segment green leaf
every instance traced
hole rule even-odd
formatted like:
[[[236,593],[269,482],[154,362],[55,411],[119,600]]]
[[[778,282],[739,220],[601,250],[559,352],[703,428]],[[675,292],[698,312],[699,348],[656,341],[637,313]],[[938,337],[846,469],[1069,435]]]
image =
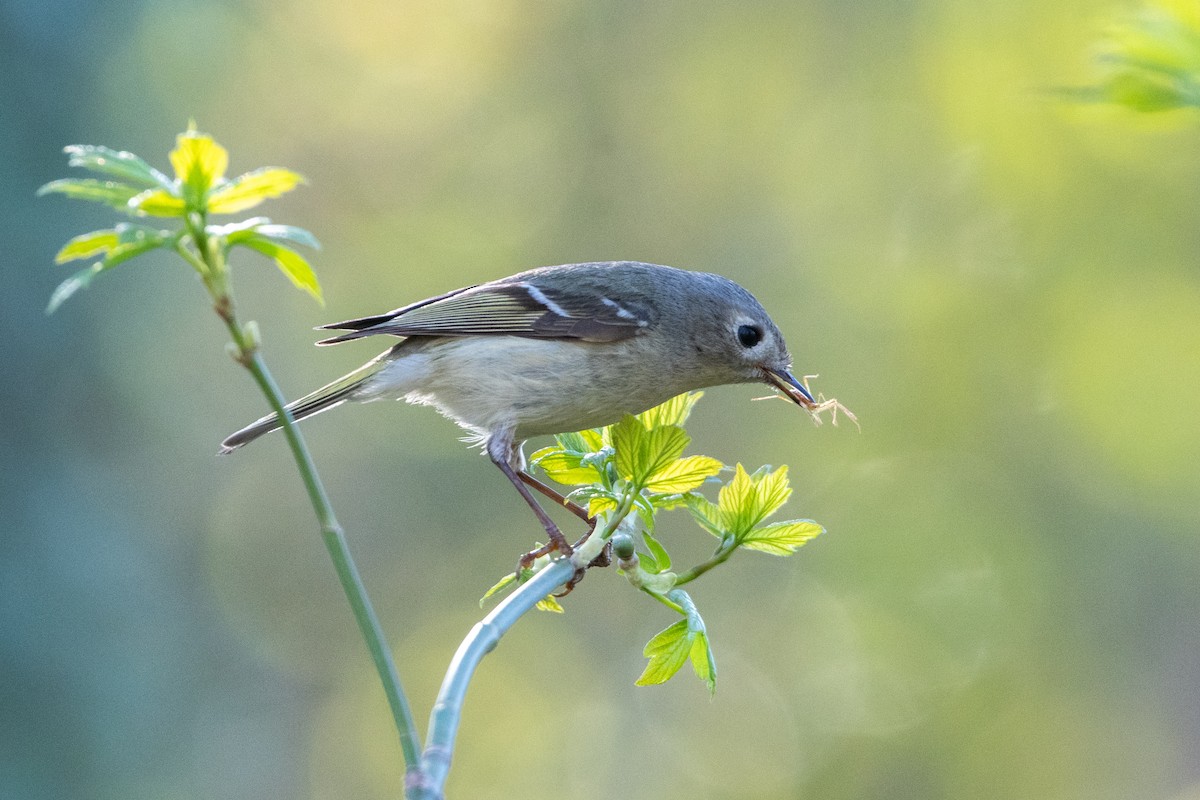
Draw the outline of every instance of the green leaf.
[[[644,686],[664,683],[676,674],[688,659],[692,648],[692,641],[689,635],[687,619],[678,621],[654,636],[646,645],[642,653],[649,661],[635,685]]]
[[[594,466],[581,463],[581,456],[577,453],[564,452],[550,447],[551,452],[539,451],[531,459],[531,463],[541,469],[553,480],[564,485],[584,485],[598,482],[601,478],[601,474]]]
[[[535,608],[539,610],[557,613],[564,613],[564,609],[555,597],[551,595],[548,595],[535,605]]]
[[[665,425],[684,425],[696,403],[704,395],[702,391],[683,393],[660,405],[641,413],[637,417],[648,430]]]
[[[709,639],[705,631],[701,630],[696,633],[689,651],[689,656],[694,672],[706,685],[711,696],[715,694],[717,670]]]
[[[128,200],[128,209],[141,214],[153,216],[171,218],[184,216],[186,212],[186,205],[182,198],[171,192],[160,189],[147,189]]]
[[[718,505],[713,503],[702,495],[693,493],[683,496],[688,508],[696,522],[705,530],[719,539],[724,539],[727,533],[723,526],[722,514]]]
[[[1191,2],[1147,4],[1132,13],[1123,14],[1110,25],[1103,41],[1099,43],[1097,62],[1101,76],[1099,85],[1061,90],[1059,94],[1079,102],[1109,102],[1141,112],[1160,112],[1187,106],[1200,107],[1200,16]]]
[[[306,182],[303,176],[290,170],[274,167],[264,167],[241,175],[214,188],[208,195],[207,206],[209,213],[218,214],[236,213],[253,207],[268,199],[275,198],[293,189],[298,185]]]
[[[655,574],[661,573],[662,569],[655,558],[650,553],[638,552],[639,565],[646,573]]]
[[[548,455],[562,452],[562,448],[555,445],[551,445],[539,449],[530,455],[528,459],[530,465],[537,466],[539,461]]]
[[[50,314],[54,313],[59,306],[79,290],[86,288],[94,277],[104,269],[103,265],[97,262],[71,276],[58,285],[50,297],[45,313]]]
[[[624,479],[629,480],[634,470],[634,465],[642,463],[644,459],[642,453],[647,447],[648,430],[636,418],[626,415],[621,421],[604,429],[615,450],[615,463],[618,474]]]
[[[290,225],[266,223],[259,226],[256,231],[261,235],[278,242],[289,242],[315,249],[320,249],[321,245],[314,235],[306,229]]]
[[[295,286],[307,292],[323,304],[323,300],[319,284],[314,271],[305,259],[296,251],[260,236],[256,232],[246,237],[239,239],[237,244],[257,251],[273,259],[276,264]]]
[[[544,450],[555,450],[559,449],[569,452],[582,454],[590,451],[582,434],[578,432],[570,432],[555,435],[555,437],[558,447],[544,448]],[[533,459],[537,457],[537,453],[534,453]],[[540,453],[544,451],[537,451]]]
[[[119,244],[119,235],[115,229],[106,229],[89,232],[72,238],[55,256],[55,263],[60,264],[79,259],[87,258],[101,253],[105,253]]]
[[[139,185],[143,188],[158,187],[169,190],[173,185],[172,181],[165,175],[134,154],[126,151],[116,151],[106,147],[89,145],[74,145],[64,148],[69,157],[69,166],[83,168],[109,175]]]
[[[675,425],[660,426],[648,431],[635,417],[627,416],[611,428],[612,443],[616,451],[615,462],[618,475],[640,489],[644,488],[648,478],[680,457],[690,440],[685,430]]]
[[[102,262],[105,268],[110,268],[155,249],[168,246],[167,237],[163,236],[154,236],[121,243],[118,247],[111,249]]]
[[[752,475],[746,473],[740,462],[736,466],[734,478],[720,490],[718,502],[723,529],[739,538],[747,533],[786,502],[791,492],[788,482],[786,465],[770,473],[765,467]]]
[[[637,514],[642,523],[647,530],[653,531],[655,524],[655,508],[649,501],[644,494],[639,493],[632,497],[633,505],[633,509]]]
[[[686,618],[676,622],[653,637],[645,646],[643,654],[650,660],[636,683],[639,687],[664,683],[676,674],[687,661],[691,661],[695,674],[707,684],[710,694],[715,692],[717,670],[710,643],[702,621],[692,607]]]
[[[755,528],[741,538],[739,543],[743,547],[774,555],[783,556],[791,555],[800,547],[824,531],[822,526],[811,520],[794,520],[785,522],[779,522]]]
[[[594,518],[603,513],[609,511],[615,511],[619,506],[618,501],[609,495],[602,495],[598,494],[590,499],[588,503],[588,516]]]
[[[717,459],[700,455],[694,455],[675,460],[663,466],[651,475],[646,484],[646,489],[654,493],[669,494],[682,494],[697,488],[709,478],[715,476],[724,468],[724,464]]]
[[[76,273],[61,283],[53,292],[44,313],[51,314],[69,298],[80,290],[86,288],[97,275],[148,251],[164,246],[175,236],[167,231],[158,231],[140,226],[122,224],[117,226],[111,233],[116,235],[119,244],[107,248],[104,259]],[[97,234],[109,232],[98,231]]]
[[[481,609],[490,598],[504,591],[517,580],[516,575],[510,572],[503,577],[491,587],[487,591],[479,601]]]
[[[90,179],[61,179],[45,184],[37,190],[37,196],[55,193],[62,194],[70,198],[104,203],[118,210],[127,212],[131,210],[128,206],[130,199],[140,193],[141,189],[123,183]]]
[[[653,536],[647,531],[642,532],[643,539],[649,551],[659,568],[653,571],[658,572],[669,570],[672,564],[671,558],[663,545]]]
[[[591,452],[601,452],[605,447],[605,440],[604,433],[598,429],[590,429],[577,432],[583,440],[585,444],[585,450]]]
[[[294,243],[320,250],[320,244],[313,234],[305,229],[294,226],[271,223],[268,217],[259,216],[236,222],[219,225],[209,225],[206,230],[211,236],[223,236],[231,246],[238,243],[254,234],[281,243]]]
[[[221,182],[228,165],[228,152],[209,135],[190,130],[177,136],[176,148],[169,153],[169,158],[175,171],[176,178],[183,187],[183,194],[189,208],[202,209],[208,190]]]
[[[755,473],[758,491],[759,509],[761,515],[755,524],[774,513],[786,503],[792,492],[789,483],[787,466],[785,464],[772,472],[768,467],[764,467]]]
[[[670,510],[688,505],[688,497],[690,493],[683,494],[652,494],[647,496],[647,500],[657,509],[662,510]]]
[[[219,236],[225,238],[229,244],[233,244],[255,232],[264,225],[270,224],[269,218],[262,216],[256,216],[242,220],[218,225],[214,224],[206,226],[206,233],[210,236]]]

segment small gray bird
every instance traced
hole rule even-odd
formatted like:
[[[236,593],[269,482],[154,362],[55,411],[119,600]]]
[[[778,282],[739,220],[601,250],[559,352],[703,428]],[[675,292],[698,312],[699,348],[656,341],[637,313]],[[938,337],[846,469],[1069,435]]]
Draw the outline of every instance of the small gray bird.
[[[587,513],[526,473],[521,446],[530,437],[604,426],[657,405],[683,392],[720,384],[766,382],[812,413],[829,408],[844,410],[836,401],[817,402],[790,370],[792,361],[781,333],[759,302],[741,286],[721,276],[637,262],[593,262],[540,268],[424,300],[384,314],[322,326],[345,332],[317,343],[323,346],[386,333],[402,340],[364,366],[286,406],[297,421],[347,402],[395,399],[432,406],[467,430],[531,506],[549,536],[548,546],[523,557],[523,564],[553,549],[569,555],[572,548],[529,491],[529,486],[565,505],[586,520]],[[283,425],[273,413],[230,435],[221,445],[225,454]]]

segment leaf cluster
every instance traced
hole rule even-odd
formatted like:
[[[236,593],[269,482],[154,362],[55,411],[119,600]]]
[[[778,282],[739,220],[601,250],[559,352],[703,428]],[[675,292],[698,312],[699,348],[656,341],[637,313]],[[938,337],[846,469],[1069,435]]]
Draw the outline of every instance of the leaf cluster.
[[[167,176],[133,153],[92,145],[67,146],[68,165],[95,172],[100,178],[68,178],[50,182],[39,188],[38,195],[53,194],[105,204],[136,219],[151,217],[182,220],[179,230],[161,229],[151,225],[127,222],[74,237],[56,254],[56,264],[94,258],[98,259],[60,284],[52,295],[46,311],[51,312],[102,273],[137,256],[160,248],[177,252],[201,275],[214,297],[228,296],[226,261],[230,248],[243,247],[268,256],[292,283],[321,302],[321,290],[315,274],[305,258],[290,245],[320,247],[314,236],[303,228],[273,223],[264,216],[226,225],[208,224],[209,215],[239,213],[294,189],[305,180],[300,174],[280,167],[264,167],[227,179],[228,152],[210,136],[190,129],[177,137],[175,149],[168,155],[175,177]]]
[[[1187,107],[1200,107],[1200,8],[1191,0],[1160,0],[1125,14],[1110,25],[1097,47],[1096,61],[1101,78],[1096,85],[1064,91],[1070,97],[1084,102],[1110,103],[1141,112],[1158,112]]]
[[[727,560],[737,550],[746,549],[779,556],[789,555],[824,530],[812,520],[766,521],[785,504],[791,493],[787,468],[763,467],[750,474],[740,463],[730,467],[710,456],[684,454],[691,440],[683,426],[702,392],[692,392],[677,397],[660,406],[607,427],[555,436],[555,443],[532,454],[530,463],[556,482],[575,488],[566,497],[587,507],[590,515],[608,518],[609,524],[596,529],[614,531],[613,519],[632,512],[641,524],[638,548],[624,542],[627,553],[618,548],[619,566],[632,583],[684,617],[655,636],[644,649],[649,662],[637,684],[641,685],[665,682],[690,660],[697,675],[711,687],[715,687],[716,669],[705,625],[686,592],[679,588]],[[672,572],[674,561],[654,531],[658,511],[685,508],[701,529],[717,539],[712,557],[688,569]],[[705,486],[717,487],[715,502],[701,491]]]

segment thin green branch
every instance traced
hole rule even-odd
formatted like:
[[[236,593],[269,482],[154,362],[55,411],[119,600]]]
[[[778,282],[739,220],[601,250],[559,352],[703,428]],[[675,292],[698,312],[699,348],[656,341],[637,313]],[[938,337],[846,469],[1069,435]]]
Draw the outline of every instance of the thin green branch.
[[[407,772],[411,774],[420,768],[420,744],[413,717],[381,625],[375,613],[341,527],[306,445],[290,413],[285,409],[286,401],[258,352],[258,344],[237,320],[228,288],[226,266],[220,243],[208,238],[203,231],[203,217],[188,218],[188,230],[198,254],[183,245],[176,247],[187,261],[198,267],[214,300],[214,309],[226,325],[236,349],[236,360],[249,371],[273,410],[283,422],[283,430],[320,526],[323,540],[332,560],[340,582],[369,651],[389,704],[398,733]]]
[[[246,366],[267,397],[272,408],[285,422],[283,429],[321,527],[321,533],[343,589],[368,648],[386,695],[399,736],[406,769],[410,773],[416,769],[420,760],[420,747],[414,719],[405,694],[381,625],[369,599],[365,586],[351,554],[342,528],[337,520],[307,448],[289,413],[285,411],[282,395],[258,353],[253,352]],[[237,323],[229,325],[232,334]]]
[[[713,568],[727,561],[736,550],[737,546],[728,546],[722,545],[709,559],[678,574],[675,582],[675,586],[681,586],[694,580]]]

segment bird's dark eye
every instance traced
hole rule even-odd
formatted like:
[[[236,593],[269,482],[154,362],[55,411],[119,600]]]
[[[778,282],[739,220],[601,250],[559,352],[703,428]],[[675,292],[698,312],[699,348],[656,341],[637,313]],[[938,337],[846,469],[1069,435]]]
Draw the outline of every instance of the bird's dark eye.
[[[744,348],[751,348],[758,344],[762,338],[762,330],[756,326],[748,325],[740,325],[737,330],[737,338]]]

